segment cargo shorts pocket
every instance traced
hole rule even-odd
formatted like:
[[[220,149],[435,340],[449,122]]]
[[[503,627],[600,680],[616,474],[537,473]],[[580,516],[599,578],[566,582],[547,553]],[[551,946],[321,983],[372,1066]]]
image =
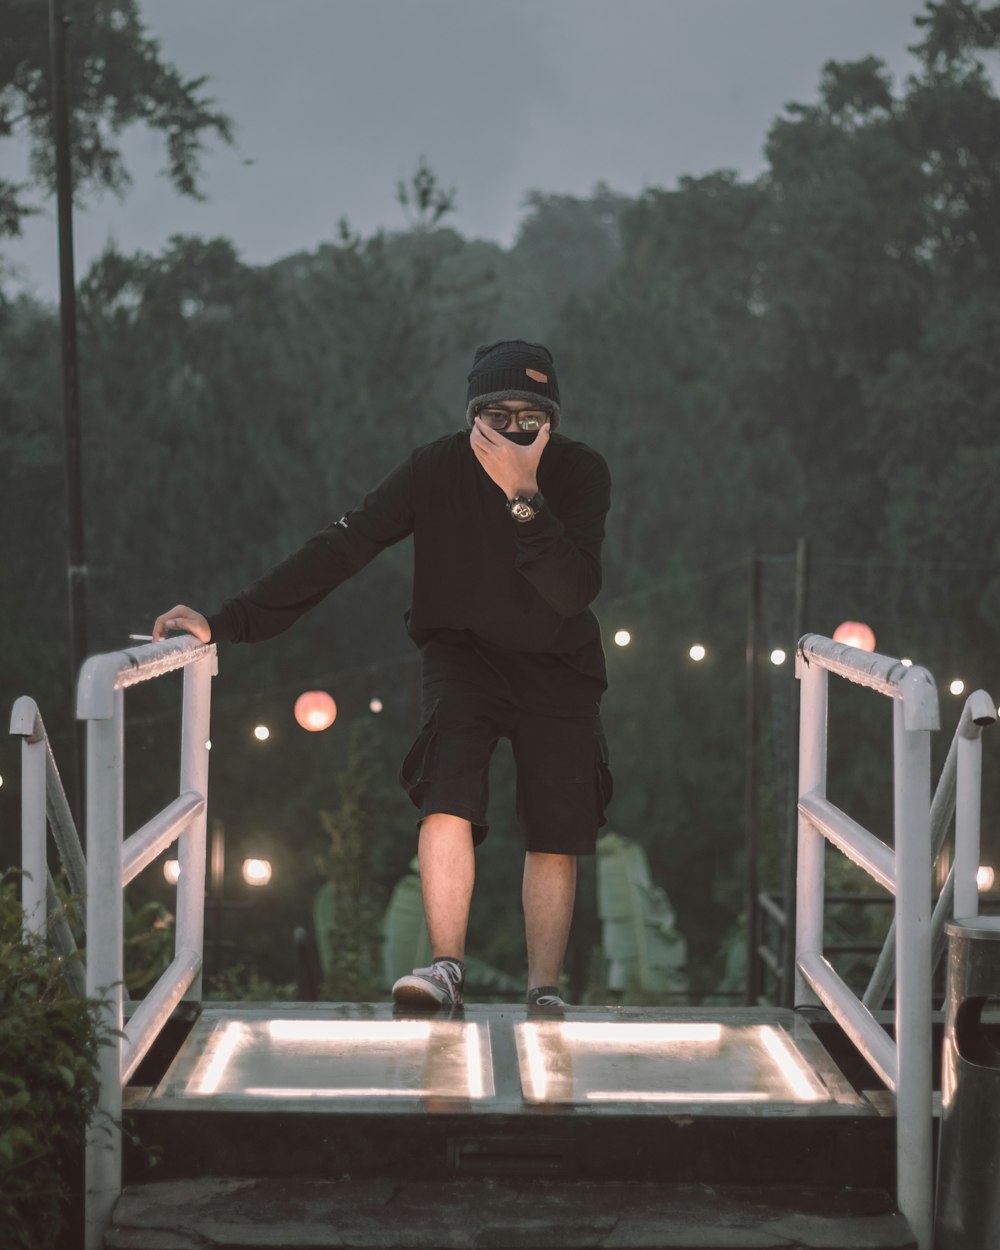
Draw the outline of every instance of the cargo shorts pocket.
[[[435,699],[412,747],[404,759],[399,772],[399,779],[401,786],[419,807],[421,795],[432,775],[435,742],[438,734],[438,715],[439,701]]]

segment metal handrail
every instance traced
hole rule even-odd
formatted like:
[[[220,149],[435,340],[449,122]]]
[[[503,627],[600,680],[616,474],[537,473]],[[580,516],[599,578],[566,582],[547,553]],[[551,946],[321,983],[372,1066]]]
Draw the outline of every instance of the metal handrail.
[[[997,721],[997,709],[987,691],[977,690],[967,698],[940,774],[930,811],[932,863],[936,863],[943,848],[952,818],[956,817],[956,858],[935,906],[931,922],[932,944],[932,976],[946,947],[945,923],[950,916],[976,915],[978,911],[978,891],[960,896],[959,906],[954,903],[956,872],[959,867],[959,847],[964,858],[972,858],[974,869],[978,868],[982,731]],[[896,924],[894,916],[862,1001],[869,1010],[880,1010],[893,986],[896,951]],[[959,877],[966,878],[971,874],[963,872]]]
[[[13,703],[9,733],[21,737],[22,777],[22,924],[25,937],[45,934],[63,960],[63,973],[71,992],[82,998],[86,991],[84,971],[66,914],[47,864],[46,827],[51,826],[72,892],[85,908],[86,888],[86,867],[80,842],[40,711],[35,701],[27,696],[21,696]]]
[[[914,1233],[920,1250],[931,1250],[933,1229],[931,1014],[931,931],[930,732],[940,727],[937,690],[927,669],[807,634],[798,645],[796,671],[800,686],[799,796],[795,1006],[824,1004],[897,1098],[897,1200]],[[824,847],[827,838],[894,892],[896,921],[900,939],[896,947],[897,999],[895,1042],[823,955]],[[831,672],[893,699],[894,849],[890,850],[826,800],[828,676]]]
[[[78,834],[39,708],[33,697],[21,696],[13,703],[9,733],[22,738],[22,866],[27,870],[33,869],[33,885],[22,896],[25,918],[25,932],[41,932],[44,925],[44,894],[45,838],[46,820],[51,827],[67,876],[71,890],[84,907],[86,903],[86,865]]]
[[[86,1250],[99,1250],[121,1188],[121,1130],[122,1090],[176,1006],[188,992],[200,1002],[204,925],[205,856],[211,678],[217,673],[216,647],[185,637],[89,658],[82,667],[78,685],[77,716],[87,722],[87,994],[101,1000],[102,1023],[121,1044],[100,1047],[98,1058],[99,1093],[86,1144]],[[129,686],[184,668],[180,779],[177,798],[126,840],[123,808],[124,690]],[[123,1024],[123,892],[125,884],[179,837],[180,874],[178,878],[174,959],[136,1009],[127,1024]]]

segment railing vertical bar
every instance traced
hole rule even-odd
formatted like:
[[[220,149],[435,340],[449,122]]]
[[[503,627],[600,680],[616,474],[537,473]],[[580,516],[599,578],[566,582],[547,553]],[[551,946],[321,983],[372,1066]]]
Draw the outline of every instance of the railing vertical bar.
[[[955,810],[958,745],[959,738],[957,731],[951,743],[935,789],[930,811],[932,865],[936,862],[947,837],[948,828]],[[863,1004],[871,1011],[880,1010],[893,985],[896,965],[896,921],[895,911],[883,945],[862,1000]],[[938,914],[935,910],[932,927],[937,926]],[[944,916],[940,920],[940,931],[943,935]],[[936,963],[933,959],[932,972]]]
[[[180,778],[180,793],[193,792],[206,798],[206,806],[195,816],[179,839],[178,857],[180,872],[177,889],[177,919],[175,941],[175,956],[185,950],[201,953],[203,949],[205,878],[211,682],[217,663],[214,652],[184,669],[183,705]],[[202,972],[200,968],[190,987],[187,997],[199,1002],[202,995]]]
[[[979,909],[977,876],[980,844],[982,749],[982,738],[977,732],[974,736],[962,736],[959,741],[958,752],[955,839],[954,886],[954,918],[963,919],[977,916]]]
[[[120,1031],[124,1022],[120,976],[123,941],[122,845],[124,828],[122,767],[123,759],[123,691],[113,691],[111,717],[88,719],[86,816],[87,860],[87,995],[101,999],[100,1020],[105,1028]],[[98,1048],[99,1098],[88,1129],[86,1152],[86,1250],[100,1250],[121,1185],[121,1121],[122,1093],[117,1036],[112,1043]]]
[[[894,836],[897,866],[896,913],[897,922],[896,1033],[897,1066],[897,1200],[916,1237],[919,1250],[931,1250],[933,1222],[932,1125],[931,968],[930,736],[928,729],[906,730],[906,700],[894,701]]]
[[[21,880],[24,936],[44,934],[46,928],[47,908],[45,755],[45,738],[32,739],[26,736],[22,738],[21,761],[22,793],[22,819],[21,823],[23,876]]]
[[[79,899],[81,907],[85,907],[86,893],[86,866],[77,830],[51,746],[46,736],[45,745],[47,780],[46,785],[48,818],[56,845],[63,863],[72,893]]]
[[[826,788],[827,741],[828,672],[798,656],[797,662],[801,688],[801,709],[799,739],[799,794],[814,793],[825,798]],[[796,961],[807,951],[822,952],[824,905],[824,837],[800,814],[798,820],[796,913]],[[818,1005],[820,1000],[798,969],[795,978],[795,1006]]]
[[[69,923],[65,909],[57,893],[51,873],[47,872],[47,904],[48,908],[47,933],[54,950],[63,957],[62,970],[64,979],[73,994],[82,998],[86,993],[86,983],[84,966],[79,954]]]

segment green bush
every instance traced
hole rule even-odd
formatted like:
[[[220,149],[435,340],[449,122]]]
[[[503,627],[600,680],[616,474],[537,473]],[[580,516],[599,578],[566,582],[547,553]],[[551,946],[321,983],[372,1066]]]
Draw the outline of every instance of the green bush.
[[[103,1035],[98,1002],[73,996],[63,977],[63,961],[43,939],[22,939],[22,916],[15,873],[0,876],[0,1225],[4,1230],[3,1247],[20,1250],[46,1250],[64,1243],[72,1220],[78,1219],[83,1180],[83,1148],[85,1129],[97,1099],[96,1056]]]

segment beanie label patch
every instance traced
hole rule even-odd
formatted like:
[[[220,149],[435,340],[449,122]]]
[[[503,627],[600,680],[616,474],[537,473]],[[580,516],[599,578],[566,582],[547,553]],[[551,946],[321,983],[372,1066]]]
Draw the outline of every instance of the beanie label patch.
[[[548,383],[548,376],[542,372],[526,367],[525,372],[527,376],[537,382],[544,384]]]

